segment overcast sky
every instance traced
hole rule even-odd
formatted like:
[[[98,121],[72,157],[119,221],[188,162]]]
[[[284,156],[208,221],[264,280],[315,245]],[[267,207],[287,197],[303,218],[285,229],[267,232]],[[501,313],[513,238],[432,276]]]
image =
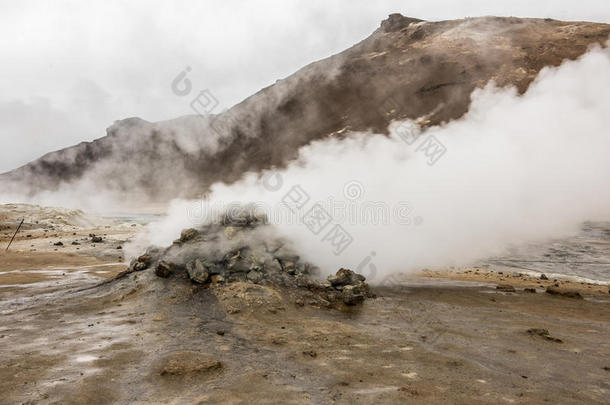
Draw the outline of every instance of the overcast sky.
[[[343,50],[368,36],[389,13],[395,12],[428,20],[437,20],[486,15],[534,17],[610,22],[610,9],[607,0],[503,1],[478,0],[458,1],[441,0],[385,1],[323,0],[296,1],[276,0],[250,1],[223,0],[149,1],[18,1],[0,0],[0,168],[0,172],[12,169],[53,150],[104,136],[106,128],[115,120],[133,116],[155,121],[191,113],[188,98],[176,96],[171,90],[171,81],[188,65],[191,69],[189,76],[195,89],[209,89],[220,102],[219,110],[229,107],[251,94],[309,63]]]

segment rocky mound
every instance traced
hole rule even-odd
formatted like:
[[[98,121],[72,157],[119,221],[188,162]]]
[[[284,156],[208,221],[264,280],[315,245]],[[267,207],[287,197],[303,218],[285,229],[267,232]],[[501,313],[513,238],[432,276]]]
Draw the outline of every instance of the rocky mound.
[[[180,238],[167,248],[152,247],[130,264],[130,272],[149,270],[154,272],[160,278],[178,277],[202,285],[219,285],[235,283],[246,283],[279,286],[295,291],[300,291],[295,300],[296,304],[304,304],[306,300],[327,306],[342,302],[347,305],[355,305],[363,302],[365,298],[372,296],[363,276],[348,269],[340,269],[325,280],[320,279],[320,268],[302,260],[286,241],[275,236],[272,227],[268,225],[265,216],[247,208],[233,215],[225,215],[216,223],[209,224],[197,229],[188,229],[183,231]]]
[[[200,196],[211,184],[220,181],[230,183],[240,178],[244,172],[282,166],[295,157],[299,148],[315,140],[331,136],[344,136],[350,132],[372,130],[383,134],[392,120],[424,117],[422,125],[433,125],[461,117],[469,109],[471,92],[493,80],[500,86],[515,85],[522,94],[544,66],[559,66],[566,59],[576,59],[595,43],[605,44],[610,32],[610,25],[584,22],[565,22],[552,20],[490,17],[432,22],[392,14],[373,34],[344,52],[314,63],[262,90],[225,112],[188,116],[169,121],[152,123],[136,118],[118,121],[108,129],[105,137],[52,153],[0,177],[4,192],[34,193],[83,180],[100,188],[120,192],[123,199],[143,197],[147,200],[167,201],[171,198]]]

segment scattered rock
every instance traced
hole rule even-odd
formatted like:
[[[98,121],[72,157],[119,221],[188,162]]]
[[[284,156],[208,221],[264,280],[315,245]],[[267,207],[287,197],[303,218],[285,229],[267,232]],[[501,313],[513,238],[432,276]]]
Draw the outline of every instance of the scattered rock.
[[[524,288],[524,292],[530,293],[534,293],[535,294],[537,292],[535,288]]]
[[[94,243],[103,243],[103,238],[99,236],[95,236],[95,235],[91,237],[91,242]]]
[[[548,278],[545,274],[541,274],[539,278],[541,280],[548,280]]]
[[[198,233],[199,232],[195,229],[191,228],[182,231],[180,237],[179,241],[183,243],[192,240],[197,237]]]
[[[341,268],[341,269],[337,271],[336,275],[332,275],[327,277],[328,282],[334,287],[342,287],[348,285],[352,285],[360,283],[365,281],[365,277],[354,272],[348,269]]]
[[[360,290],[358,286],[348,285],[343,288],[342,293],[342,297],[343,301],[346,305],[350,305],[350,306],[359,304],[364,301],[366,297],[364,292]]]
[[[191,351],[181,351],[167,356],[162,362],[159,373],[162,376],[182,376],[192,374],[198,374],[214,372],[219,370],[223,367],[220,361],[212,359],[200,353]]]
[[[74,241],[70,244],[75,245],[80,245],[80,243],[76,241]]]
[[[247,275],[248,282],[249,281],[253,283],[258,283],[263,279],[263,275],[258,271],[252,270]]]
[[[317,356],[317,352],[313,350],[302,351],[303,355],[304,355],[308,356],[312,358],[316,358]]]
[[[532,328],[527,330],[527,333],[533,336],[538,336],[544,338],[545,340],[557,343],[562,343],[564,342],[560,339],[550,336],[549,332],[547,329],[539,328]]]
[[[575,290],[571,290],[567,289],[559,288],[556,286],[550,286],[546,288],[546,293],[553,295],[556,295],[570,298],[579,299],[583,299],[582,295],[577,291]]]
[[[202,284],[207,282],[209,278],[210,274],[206,266],[202,263],[200,259],[197,259],[188,263],[186,266],[188,275],[191,280],[197,283]]]
[[[63,246],[64,244],[60,241],[55,243],[54,242],[54,246]]]
[[[511,285],[507,284],[500,284],[495,288],[499,291],[506,292],[516,292],[515,288]]]
[[[157,265],[155,269],[155,274],[160,277],[165,278],[166,278],[170,277],[173,273],[174,269],[174,265],[165,261],[160,261]]]
[[[132,268],[136,271],[142,271],[146,269],[150,266],[152,261],[152,256],[147,253],[137,258]]]

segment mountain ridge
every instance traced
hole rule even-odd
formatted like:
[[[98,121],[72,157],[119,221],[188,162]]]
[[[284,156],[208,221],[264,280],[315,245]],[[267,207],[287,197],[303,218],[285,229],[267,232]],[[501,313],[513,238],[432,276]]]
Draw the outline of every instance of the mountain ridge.
[[[174,197],[193,197],[201,194],[217,181],[234,182],[246,172],[282,166],[296,157],[299,148],[313,141],[331,136],[342,137],[351,132],[368,131],[384,133],[392,120],[426,118],[423,125],[436,125],[459,118],[468,111],[472,91],[493,81],[500,87],[515,86],[522,95],[542,68],[578,58],[593,44],[604,45],[610,33],[609,24],[509,17],[482,17],[433,22],[392,14],[370,36],[340,53],[307,65],[291,75],[251,95],[225,112],[205,116],[189,115],[154,123],[135,117],[117,121],[108,128],[104,137],[53,152],[0,176],[3,189],[32,195],[42,190],[53,190],[86,184],[123,194],[134,194],[156,201],[166,201]]]

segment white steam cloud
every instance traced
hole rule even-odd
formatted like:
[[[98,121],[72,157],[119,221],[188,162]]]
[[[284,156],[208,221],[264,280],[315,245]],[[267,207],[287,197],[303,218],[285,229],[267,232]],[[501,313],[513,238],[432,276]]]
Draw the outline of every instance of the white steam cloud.
[[[278,173],[268,172],[262,177],[251,173],[236,185],[215,184],[206,201],[174,201],[166,220],[155,224],[130,247],[134,252],[146,243],[167,244],[178,236],[181,229],[209,219],[209,209],[237,202],[255,202],[267,212],[280,233],[292,240],[305,259],[316,264],[329,274],[341,267],[357,268],[375,282],[380,282],[386,274],[465,264],[499,253],[514,244],[544,240],[575,233],[584,220],[607,220],[610,216],[610,91],[610,51],[596,47],[577,61],[567,62],[558,68],[545,68],[523,97],[513,89],[498,89],[492,85],[474,92],[472,106],[463,119],[427,129],[411,146],[402,140],[406,123],[392,123],[390,137],[368,133],[351,134],[345,139],[332,139],[316,142],[300,150],[300,158]],[[332,217],[331,222],[316,235],[280,202],[297,184],[309,197],[301,216],[318,201]],[[335,224],[340,224],[354,241],[336,256],[329,240],[322,240]],[[422,149],[431,135],[447,149],[433,166]]]

